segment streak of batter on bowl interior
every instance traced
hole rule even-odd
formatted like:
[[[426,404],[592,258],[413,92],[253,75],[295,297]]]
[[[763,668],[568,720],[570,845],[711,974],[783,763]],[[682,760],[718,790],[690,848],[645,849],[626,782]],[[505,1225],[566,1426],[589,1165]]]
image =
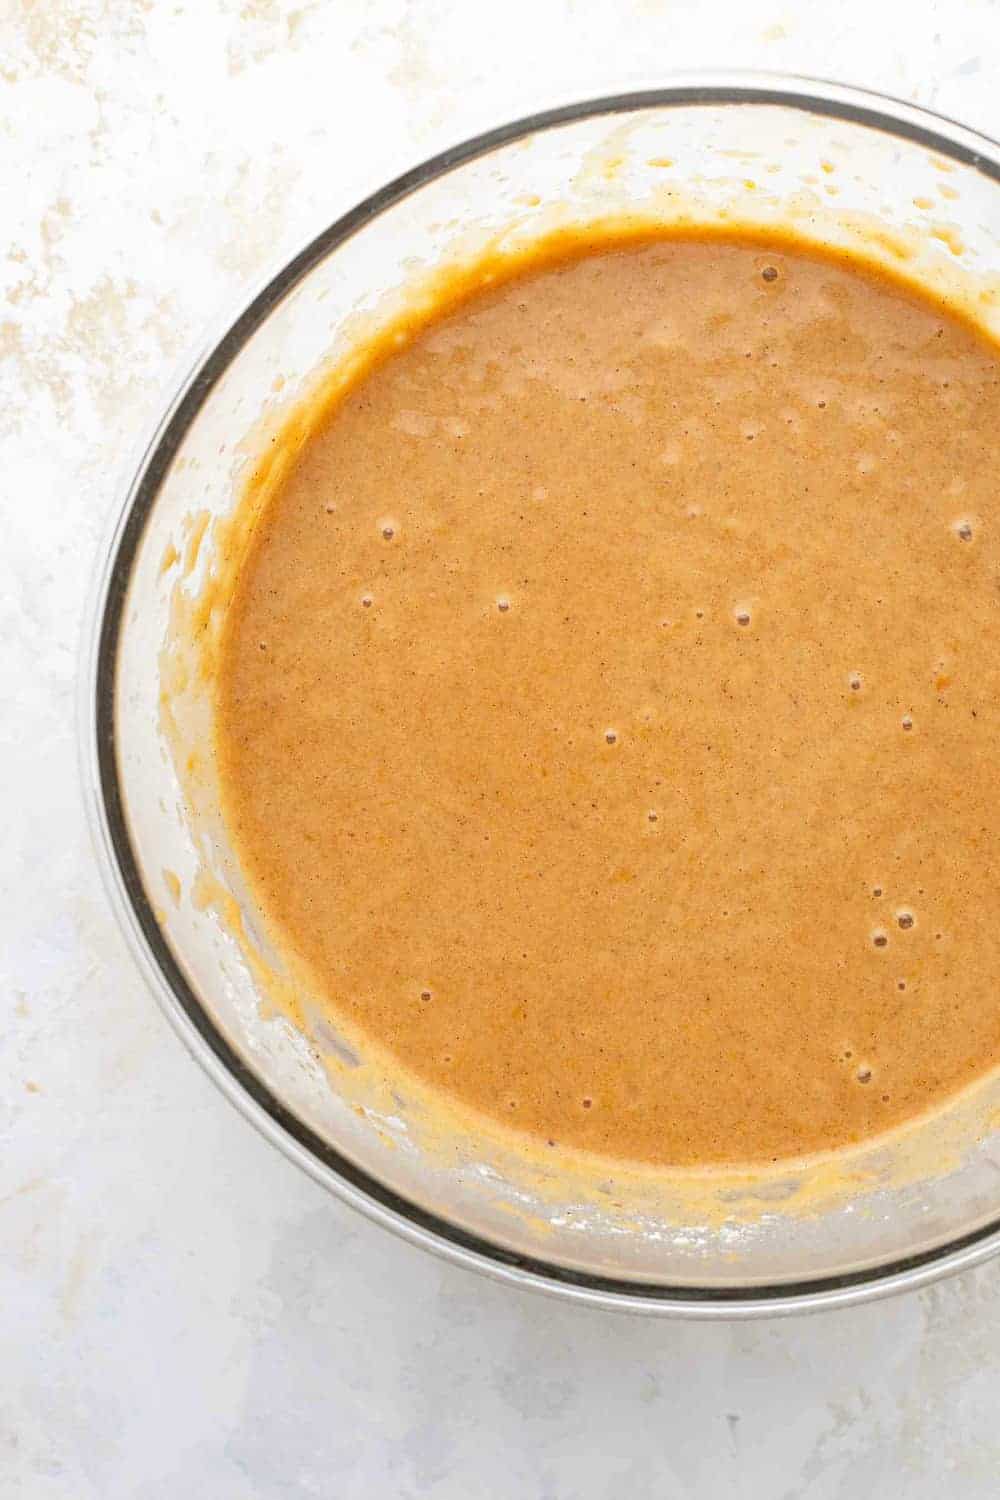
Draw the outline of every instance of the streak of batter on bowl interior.
[[[216,526],[210,569],[193,596],[179,577],[162,669],[164,722],[207,859],[191,899],[213,902],[242,945],[262,993],[316,1042],[325,1010],[364,1067],[325,1055],[333,1083],[377,1119],[404,1091],[422,1149],[449,1155],[464,1136],[531,1177],[533,1191],[655,1201],[683,1219],[775,1210],[767,1185],[794,1183],[781,1211],[805,1211],[885,1178],[871,1147],[891,1138],[893,1181],[945,1169],[977,1130],[976,1081],[1000,1060],[1000,1009],[981,1000],[997,970],[1000,930],[989,894],[988,752],[995,726],[996,672],[977,650],[996,598],[997,539],[987,480],[1000,417],[1000,354],[980,328],[995,287],[909,275],[907,243],[861,224],[850,252],[775,226],[614,222],[555,232],[518,252],[488,251],[433,273],[403,311],[358,333],[353,353],[268,431],[232,520]],[[212,868],[221,801],[240,867]],[[203,539],[195,516],[184,556],[166,561],[190,576]],[[947,1102],[946,1129],[921,1128]]]

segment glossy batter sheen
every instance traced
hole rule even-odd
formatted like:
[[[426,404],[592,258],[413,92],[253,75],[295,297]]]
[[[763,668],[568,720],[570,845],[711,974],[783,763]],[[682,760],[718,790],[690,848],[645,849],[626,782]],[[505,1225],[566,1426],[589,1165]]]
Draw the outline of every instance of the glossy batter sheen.
[[[231,606],[218,698],[218,744],[229,819],[252,889],[338,1011],[431,1085],[546,1142],[670,1165],[759,1161],[845,1145],[926,1109],[1000,1061],[1000,513],[1000,366],[997,351],[958,319],[855,263],[811,256],[794,245],[703,239],[604,244],[535,263],[442,313],[385,355],[331,414],[260,521]]]

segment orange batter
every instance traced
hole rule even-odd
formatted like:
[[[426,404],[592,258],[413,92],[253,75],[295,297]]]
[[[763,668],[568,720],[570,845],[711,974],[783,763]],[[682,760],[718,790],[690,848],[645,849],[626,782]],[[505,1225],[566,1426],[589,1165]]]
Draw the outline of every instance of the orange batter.
[[[649,1163],[696,1164],[761,1161],[846,1145],[927,1109],[1000,1061],[1000,840],[998,836],[1000,355],[967,324],[855,261],[823,258],[795,244],[700,237],[599,243],[526,262],[515,275],[451,304],[378,357],[311,439],[260,521],[230,609],[218,689],[217,742],[228,819],[244,872],[272,927],[309,968],[329,1005],[431,1086],[542,1140]]]

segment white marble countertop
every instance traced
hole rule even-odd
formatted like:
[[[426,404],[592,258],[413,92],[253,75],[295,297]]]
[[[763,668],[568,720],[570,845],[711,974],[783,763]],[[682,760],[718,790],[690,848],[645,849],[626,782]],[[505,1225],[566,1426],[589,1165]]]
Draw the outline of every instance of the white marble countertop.
[[[4,500],[0,574],[2,824],[0,937],[0,1496],[5,1500],[278,1500],[308,1495],[343,1500],[741,1496],[827,1500],[855,1495],[960,1500],[996,1495],[1000,1461],[1000,1264],[897,1301],[806,1319],[706,1327],[596,1314],[493,1284],[413,1251],[339,1205],[259,1139],[188,1058],[141,984],[101,892],[84,822],[76,763],[75,698],[79,629],[97,546],[129,452],[184,352],[245,287],[361,194],[448,143],[544,103],[704,65],[793,69],[886,89],[1000,134],[1000,7],[987,0],[796,0],[512,0],[492,7],[470,0],[14,0],[0,7],[0,202],[3,206],[0,392]]]

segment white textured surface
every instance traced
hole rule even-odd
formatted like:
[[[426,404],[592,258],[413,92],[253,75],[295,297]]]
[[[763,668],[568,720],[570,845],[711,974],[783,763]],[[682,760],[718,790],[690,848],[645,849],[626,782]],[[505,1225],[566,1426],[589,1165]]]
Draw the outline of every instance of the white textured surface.
[[[1000,134],[1000,6],[963,0],[713,3],[708,0],[431,0],[405,6],[400,0],[7,0],[0,4],[0,428],[4,501],[0,567],[0,784],[3,790],[0,937],[0,1495],[5,1500],[240,1500],[524,1497],[928,1497],[994,1497],[1000,1471],[1000,1265],[893,1303],[805,1320],[704,1328],[595,1314],[512,1292],[419,1255],[338,1206],[256,1137],[186,1056],[142,987],[102,897],[84,826],[75,761],[74,690],[79,625],[97,545],[124,461],[182,353],[244,287],[350,202],[438,147],[534,106],[695,66],[757,66],[811,72],[886,89]]]

